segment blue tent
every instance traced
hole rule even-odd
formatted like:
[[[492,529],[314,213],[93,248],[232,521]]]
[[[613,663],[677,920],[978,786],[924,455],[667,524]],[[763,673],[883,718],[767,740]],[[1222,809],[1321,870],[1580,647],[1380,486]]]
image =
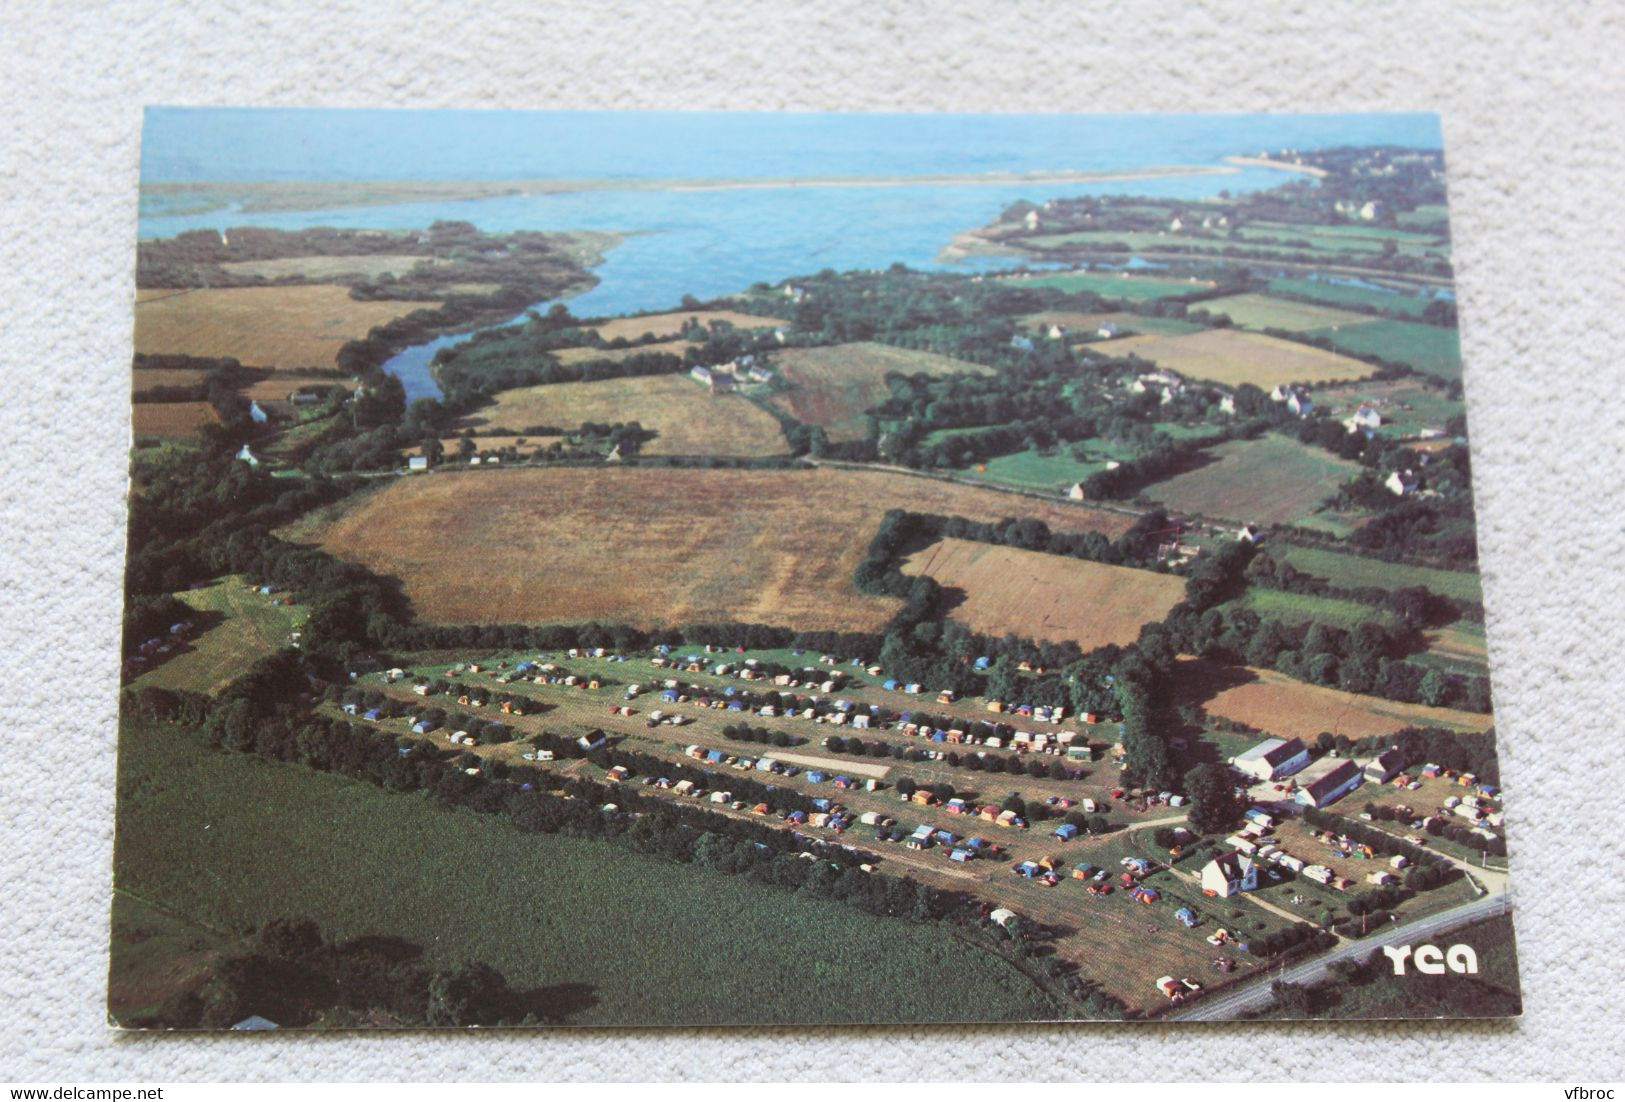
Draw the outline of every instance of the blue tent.
[[[898,687],[898,681],[894,678],[883,681],[883,688],[887,690],[896,690]]]
[[[981,656],[976,658],[973,665],[976,670],[986,670],[990,665],[990,659],[986,656]]]
[[[1064,841],[1070,840],[1076,836],[1078,832],[1078,828],[1074,825],[1069,823],[1064,823],[1053,831],[1053,837],[1059,840]]]

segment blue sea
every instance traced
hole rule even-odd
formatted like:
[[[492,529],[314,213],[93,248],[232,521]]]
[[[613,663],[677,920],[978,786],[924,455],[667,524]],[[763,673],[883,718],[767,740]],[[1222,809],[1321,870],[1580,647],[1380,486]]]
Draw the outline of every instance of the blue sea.
[[[485,231],[593,229],[627,234],[597,270],[600,285],[569,302],[578,316],[671,308],[687,293],[703,299],[825,268],[942,267],[937,254],[956,234],[987,223],[1011,203],[1089,194],[1135,194],[1192,198],[1271,187],[1297,175],[1250,166],[1231,173],[1088,182],[880,185],[893,178],[1116,171],[1175,165],[1219,165],[1227,155],[1366,143],[1440,149],[1440,129],[1435,115],[940,115],[531,112],[148,108],[143,136],[142,177],[145,182],[397,180],[694,180],[872,179],[876,186],[772,186],[719,190],[589,190],[556,194],[289,212],[168,215],[144,207],[138,226],[142,239],[249,224],[271,227],[419,228],[442,219],[464,220]],[[444,339],[391,365],[408,383],[409,397],[437,393],[425,365]],[[951,265],[970,272],[1009,263],[985,258]]]

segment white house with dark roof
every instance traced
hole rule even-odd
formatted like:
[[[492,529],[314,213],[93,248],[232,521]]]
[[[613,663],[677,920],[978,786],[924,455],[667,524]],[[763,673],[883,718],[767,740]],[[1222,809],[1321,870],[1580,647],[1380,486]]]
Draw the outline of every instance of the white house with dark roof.
[[[1360,766],[1351,759],[1342,759],[1314,778],[1301,783],[1295,797],[1298,803],[1315,808],[1323,808],[1340,799],[1364,782],[1365,776]]]
[[[1295,737],[1288,740],[1276,738],[1266,739],[1233,759],[1231,764],[1237,769],[1261,781],[1274,781],[1293,775],[1309,764],[1309,751],[1301,740]]]
[[[1365,778],[1376,783],[1386,783],[1401,772],[1405,763],[1404,755],[1396,748],[1390,748],[1372,759],[1364,768]]]
[[[1219,856],[1207,863],[1201,871],[1201,884],[1204,894],[1225,898],[1257,888],[1257,867],[1252,858],[1239,852],[1231,852]]]

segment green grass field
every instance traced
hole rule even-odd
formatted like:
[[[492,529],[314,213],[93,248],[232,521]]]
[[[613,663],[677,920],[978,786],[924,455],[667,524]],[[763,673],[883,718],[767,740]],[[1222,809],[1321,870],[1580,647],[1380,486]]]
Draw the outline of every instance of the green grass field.
[[[1362,622],[1390,623],[1392,617],[1383,610],[1356,602],[1254,587],[1249,589],[1233,606],[1245,608],[1265,619],[1275,619],[1290,623],[1317,621],[1341,628],[1351,628]]]
[[[1207,450],[1213,462],[1144,487],[1143,495],[1174,510],[1244,522],[1301,524],[1317,512],[1323,500],[1336,492],[1338,486],[1358,471],[1357,465],[1283,435],[1271,433],[1255,440],[1233,440]]]
[[[301,606],[274,605],[272,597],[256,593],[241,576],[229,576],[207,587],[178,593],[176,597],[202,612],[217,614],[224,619],[192,640],[189,647],[134,680],[133,686],[186,690],[206,693],[216,691],[241,674],[253,662],[285,646],[289,632],[301,626],[308,612]]]
[[[1034,449],[990,458],[982,465],[985,469],[979,470],[974,466],[958,470],[956,474],[974,480],[1036,490],[1060,491],[1103,469],[1110,460],[1123,461],[1133,457],[1133,449],[1105,440],[1092,438],[1078,443],[1093,457],[1087,462],[1074,458],[1071,446],[1060,448],[1052,455],[1041,455]]]
[[[1236,325],[1253,329],[1273,328],[1291,331],[1317,330],[1327,327],[1372,323],[1371,316],[1331,307],[1309,304],[1257,294],[1247,293],[1203,301],[1201,307],[1211,313],[1228,315]]]
[[[1393,361],[1406,363],[1420,371],[1446,379],[1460,378],[1462,369],[1457,329],[1396,320],[1379,320],[1364,324],[1333,329],[1309,330],[1306,335],[1325,337],[1341,350],[1362,355],[1375,355]]]
[[[1269,281],[1269,291],[1302,295],[1333,306],[1372,307],[1383,310],[1399,311],[1418,317],[1432,300],[1427,297],[1407,293],[1383,291],[1332,283],[1325,280],[1282,278]]]
[[[1274,544],[1267,549],[1276,560],[1284,560],[1300,571],[1342,588],[1377,587],[1391,590],[1420,585],[1450,599],[1482,603],[1482,590],[1479,576],[1469,571],[1456,571],[1389,562],[1357,555],[1287,544]]]
[[[1053,287],[1069,293],[1087,291],[1106,297],[1137,301],[1143,301],[1187,294],[1209,288],[1211,284],[1203,281],[1149,276],[1122,275],[1117,273],[1076,271],[1027,277],[1020,280],[1023,286]]]
[[[431,965],[489,962],[517,986],[588,983],[597,1002],[573,1024],[938,1021],[968,1016],[987,1021],[1057,1017],[1062,1009],[1007,964],[934,928],[872,917],[840,904],[805,898],[701,869],[634,854],[615,842],[521,833],[503,820],[264,759],[208,750],[198,735],[175,727],[126,724],[120,737],[115,886],[208,928],[237,932],[279,916],[308,916],[337,938],[389,933],[422,945]],[[115,938],[112,973],[155,966],[142,945]]]
[[[1443,204],[1424,204],[1411,211],[1400,212],[1396,216],[1396,221],[1403,227],[1445,235],[1449,233],[1448,208]]]

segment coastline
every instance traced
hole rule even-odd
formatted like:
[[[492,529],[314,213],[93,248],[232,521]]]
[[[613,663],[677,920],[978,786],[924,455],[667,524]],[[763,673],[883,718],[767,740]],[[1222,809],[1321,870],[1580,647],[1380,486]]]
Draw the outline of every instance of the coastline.
[[[220,211],[245,215],[427,202],[473,201],[494,198],[600,191],[635,190],[686,192],[838,187],[857,188],[932,186],[996,186],[1136,180],[1198,175],[1230,175],[1241,169],[1227,165],[1173,165],[1093,172],[988,173],[972,176],[812,177],[802,178],[726,179],[418,181],[167,181],[142,184],[143,198],[174,197],[173,205],[141,212],[150,217],[196,215]]]
[[[1257,167],[1310,175],[1318,179],[1328,176],[1326,170],[1315,167],[1274,160],[1266,157],[1252,157],[1232,155],[1224,157],[1225,163],[1243,167]]]

